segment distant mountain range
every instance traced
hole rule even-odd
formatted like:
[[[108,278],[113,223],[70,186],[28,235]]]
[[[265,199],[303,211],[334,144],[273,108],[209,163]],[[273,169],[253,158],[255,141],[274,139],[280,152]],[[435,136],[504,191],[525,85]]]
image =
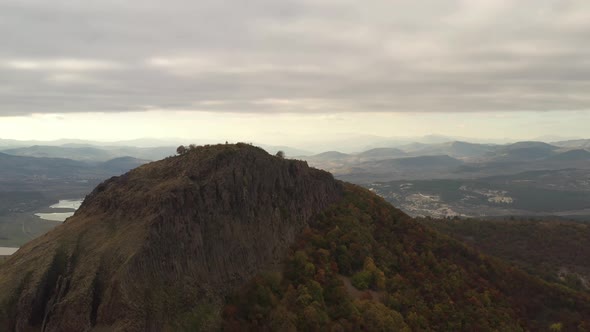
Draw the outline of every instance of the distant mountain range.
[[[15,181],[29,178],[44,179],[71,179],[104,178],[127,171],[145,163],[149,161],[130,157],[125,157],[115,158],[105,162],[85,162],[63,158],[32,157],[26,156],[18,156],[0,153],[0,181],[4,180]]]
[[[590,139],[577,139],[579,140],[575,140],[561,141],[552,143],[552,145],[561,147],[570,148],[575,148],[590,149]]]
[[[107,143],[89,141],[71,140],[62,140],[46,142],[34,141],[27,141],[5,140],[0,139],[0,152],[12,155],[23,156],[57,158],[64,158],[82,161],[97,162],[101,162],[120,157],[131,157],[153,161],[161,159],[175,154],[177,146],[184,144],[192,144],[198,142],[178,142],[170,140],[138,140]],[[279,151],[283,151],[287,156],[308,155],[313,154],[308,151],[287,146],[260,145],[266,150],[273,154]],[[201,140],[199,143],[204,144]]]
[[[371,135],[342,134],[337,137],[332,137],[319,140],[303,140],[295,143],[281,144],[265,144],[261,142],[252,142],[272,153],[282,149],[288,156],[308,156],[325,151],[339,151],[345,153],[355,154],[364,151],[380,148],[403,148],[404,151],[414,145],[426,145],[449,144],[456,142],[469,143],[480,145],[504,145],[522,141],[514,138],[487,139],[439,135],[430,135],[410,137],[386,137]],[[91,147],[139,147],[143,148],[164,147],[176,147],[182,144],[214,144],[226,141],[224,138],[210,139],[164,138],[143,138],[108,142],[76,139],[62,139],[49,141],[4,139],[0,138],[0,150],[34,146]],[[590,147],[590,139],[583,139],[553,136],[546,136],[532,139],[532,141],[546,142],[559,147],[575,147],[586,148]]]
[[[165,139],[144,138],[138,139],[119,141],[106,142],[98,141],[75,139],[62,139],[45,141],[37,140],[24,140],[4,139],[0,139],[0,147],[7,148],[25,147],[37,145],[44,146],[84,147],[101,146],[108,146],[113,147],[118,146],[147,147],[176,146],[183,143],[184,140],[180,139]],[[205,143],[212,143],[210,142],[202,142]]]
[[[503,145],[481,144],[457,141],[431,144],[415,143],[404,145],[394,148],[377,148],[357,153],[349,154],[336,151],[330,151],[310,156],[296,157],[308,161],[312,166],[328,170],[343,179],[358,183],[392,180],[476,177],[515,173],[530,170],[576,168],[590,168],[590,151],[586,150],[586,139],[552,144],[533,141],[526,141]]]
[[[280,150],[289,158],[305,160],[311,166],[329,171],[340,179],[368,186],[376,182],[452,179],[489,181],[490,176],[508,176],[525,172],[575,169],[590,170],[590,140],[574,140],[549,143],[534,141],[526,141],[500,145],[459,141],[437,142],[446,138],[437,136],[427,138],[434,143],[413,142],[395,147],[378,147],[351,153],[333,150],[315,154],[286,146],[267,145],[262,147],[273,154]],[[61,146],[37,145],[6,149],[0,148],[0,179],[64,179],[100,180],[126,171],[147,162],[161,159],[175,154],[176,146],[148,147],[108,146],[91,145],[83,141],[60,141]],[[562,173],[563,179],[553,179],[551,183],[556,186],[581,179],[572,178],[566,173]],[[590,184],[581,183],[574,191],[590,189]],[[454,206],[457,211],[475,211],[475,206],[461,208]],[[44,186],[40,183],[26,184],[38,191]],[[435,195],[437,182],[433,182],[428,191]],[[496,209],[494,213],[508,212],[515,209]],[[11,188],[16,191],[20,185],[14,184]],[[517,209],[520,214],[526,213],[525,209]],[[558,204],[564,208],[568,205]],[[396,192],[396,188],[388,192]]]
[[[150,148],[128,147],[121,147],[87,146],[80,147],[66,146],[49,146],[33,145],[35,146],[17,148],[2,150],[2,153],[19,156],[56,158],[64,158],[81,161],[94,162],[102,162],[121,157],[130,157],[147,160],[158,160],[175,154],[176,147],[156,147]]]
[[[400,149],[396,148],[375,148],[356,154],[363,160],[369,160],[373,159],[377,160],[382,159],[395,158],[402,157],[407,155],[407,153]]]
[[[405,152],[410,155],[439,155],[444,154],[458,158],[472,158],[481,157],[493,151],[497,147],[489,144],[480,144],[457,141],[451,141],[453,142],[448,142],[436,144],[429,144],[415,143],[400,147]]]
[[[367,183],[377,181],[453,178],[474,178],[488,176],[514,174],[520,172],[534,170],[550,170],[570,168],[590,169],[589,154],[590,140],[574,140],[549,143],[534,141],[525,141],[502,145],[459,141],[438,142],[449,138],[434,135],[422,138],[433,143],[416,142],[392,147],[381,147],[368,149],[357,153],[346,153],[334,150],[317,154],[291,147],[266,145],[261,147],[274,154],[281,149],[289,158],[306,160],[312,166],[330,171],[340,178],[357,183]],[[54,141],[63,145],[36,145],[13,148],[0,148],[1,153],[15,156],[45,158],[36,161],[29,160],[30,166],[17,170],[22,173],[42,165],[53,165],[64,164],[55,172],[68,173],[73,168],[96,171],[97,169],[119,165],[117,169],[123,171],[145,162],[158,160],[175,154],[176,146],[145,147],[89,145],[96,142],[68,140]],[[141,140],[142,144],[170,143],[169,141]],[[12,144],[18,141],[0,140],[4,145],[7,141]],[[8,171],[0,169],[0,176]],[[120,144],[134,143],[128,140]],[[74,163],[70,161],[84,162],[85,164]],[[58,158],[71,160],[51,160]]]

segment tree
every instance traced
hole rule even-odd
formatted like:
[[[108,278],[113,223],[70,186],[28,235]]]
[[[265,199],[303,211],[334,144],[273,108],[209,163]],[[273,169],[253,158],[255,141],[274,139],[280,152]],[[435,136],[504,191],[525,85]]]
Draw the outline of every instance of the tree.
[[[276,156],[282,159],[286,158],[285,157],[285,155],[284,151],[280,150],[276,153]]]
[[[186,153],[188,151],[186,147],[182,145],[180,145],[176,150],[177,154],[182,155]]]

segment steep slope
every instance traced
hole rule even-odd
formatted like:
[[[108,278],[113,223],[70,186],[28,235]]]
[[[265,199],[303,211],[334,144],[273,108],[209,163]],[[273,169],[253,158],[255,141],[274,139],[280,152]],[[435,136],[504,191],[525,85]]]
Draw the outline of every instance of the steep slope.
[[[262,270],[273,268],[284,256],[288,247],[312,217],[340,198],[341,186],[329,173],[309,168],[304,162],[280,159],[252,146],[240,144],[200,147],[182,155],[142,166],[122,176],[113,178],[98,186],[86,199],[76,214],[63,225],[24,246],[0,268],[0,302],[3,310],[0,326],[2,330],[82,331],[94,327],[106,326],[110,330],[134,331],[175,329],[173,323],[201,307],[219,302],[227,292]]]

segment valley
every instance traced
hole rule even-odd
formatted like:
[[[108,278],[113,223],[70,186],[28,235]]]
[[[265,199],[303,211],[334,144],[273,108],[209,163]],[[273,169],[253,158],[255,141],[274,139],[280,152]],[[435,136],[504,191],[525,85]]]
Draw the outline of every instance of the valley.
[[[528,216],[557,216],[567,218],[590,219],[590,151],[586,150],[588,142],[584,140],[550,143],[540,142],[520,142],[503,145],[479,144],[463,142],[454,142],[430,144],[417,143],[389,148],[378,148],[354,154],[345,154],[334,151],[301,158],[308,161],[313,166],[331,171],[339,179],[359,184],[373,191],[412,216],[449,217],[457,216],[468,217],[507,216],[513,215]]]
[[[83,198],[89,193],[100,183],[109,177],[119,175],[148,161],[129,157],[115,159],[103,162],[92,162],[62,158],[49,154],[49,157],[37,157],[12,155],[0,152],[0,247],[18,247],[51,229],[59,224],[66,218],[72,215],[78,203],[66,200]]]
[[[545,216],[550,215],[563,217],[578,216],[590,216],[590,170],[534,171],[505,176],[498,176],[474,179],[453,179],[377,182],[363,185],[413,216],[448,217],[458,216],[462,217],[515,216]]]

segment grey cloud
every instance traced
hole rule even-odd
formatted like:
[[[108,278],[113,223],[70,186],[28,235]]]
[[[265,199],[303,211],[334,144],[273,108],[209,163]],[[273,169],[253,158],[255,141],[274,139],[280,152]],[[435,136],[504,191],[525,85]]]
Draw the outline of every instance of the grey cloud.
[[[0,116],[36,113],[141,111],[148,108],[243,112],[274,112],[423,111],[428,112],[447,111],[590,110],[590,61],[590,2],[578,0],[531,0],[379,1],[366,2],[325,0],[287,1],[256,0],[250,1],[135,1],[5,0],[0,6]]]

